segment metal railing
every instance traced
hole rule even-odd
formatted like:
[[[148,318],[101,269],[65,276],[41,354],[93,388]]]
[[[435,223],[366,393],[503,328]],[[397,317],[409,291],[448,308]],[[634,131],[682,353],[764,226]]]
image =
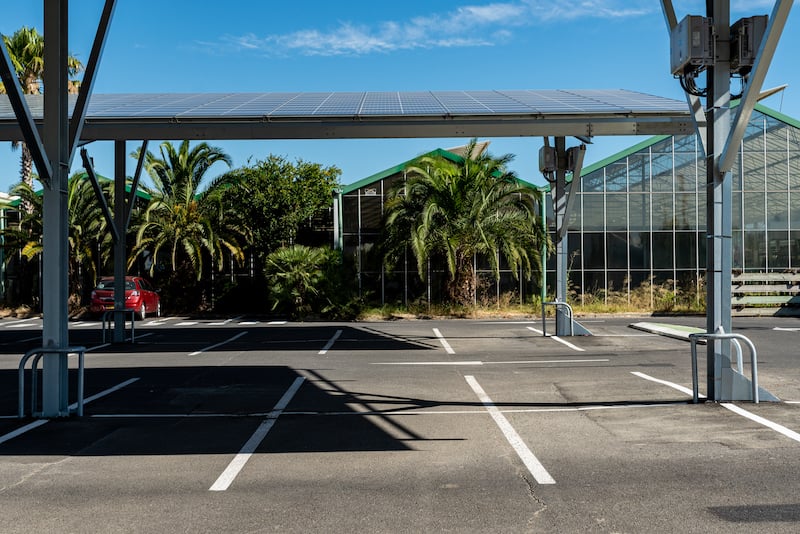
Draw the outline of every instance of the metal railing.
[[[750,351],[751,359],[751,374],[752,398],[754,403],[759,403],[758,379],[757,364],[757,352],[755,346],[750,339],[741,334],[733,333],[726,333],[721,329],[716,333],[693,333],[689,335],[691,346],[693,393],[693,403],[699,403],[699,393],[697,361],[697,352],[696,343],[698,339],[715,340],[730,340],[737,350],[737,369],[740,374],[743,374],[742,350],[740,341],[747,345]]]
[[[38,365],[41,357],[47,354],[63,354],[68,356],[74,353],[78,358],[78,376],[77,393],[78,397],[76,407],[76,412],[78,416],[83,416],[84,394],[84,355],[86,348],[82,346],[73,346],[75,347],[57,348],[38,348],[27,351],[20,361],[18,369],[18,418],[25,418],[24,386],[25,384],[25,366],[28,360],[33,357],[31,365],[31,416],[41,415],[41,412],[36,412],[38,388]]]
[[[556,301],[542,302],[542,326],[543,336],[547,336],[546,325],[546,319],[545,306],[552,306],[556,307],[556,312],[560,306],[566,308],[569,321],[570,336],[574,336],[573,308],[566,302],[562,302],[558,300],[554,300]],[[556,316],[556,322],[557,320],[557,314]]]
[[[132,343],[135,342],[135,322],[136,314],[135,310],[130,310],[126,309],[120,310],[114,309],[116,310],[108,310],[103,313],[102,318],[102,342],[106,343],[106,334],[110,327],[114,324],[113,320],[111,321],[107,318],[111,315],[113,315],[115,320],[117,314],[130,314],[131,330],[131,334],[130,339]]]

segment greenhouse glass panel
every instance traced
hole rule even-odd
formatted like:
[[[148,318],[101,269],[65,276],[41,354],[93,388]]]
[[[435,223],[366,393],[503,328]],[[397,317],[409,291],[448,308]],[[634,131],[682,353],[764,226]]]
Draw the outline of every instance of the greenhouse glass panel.
[[[789,232],[790,240],[790,254],[791,268],[796,269],[800,268],[800,230],[794,230]]]
[[[583,208],[582,217],[582,224],[584,231],[596,231],[605,229],[604,210],[604,195],[596,194],[585,194],[581,196]]]
[[[765,198],[766,193],[762,192],[744,192],[744,230],[756,230],[766,228],[765,205]]]
[[[800,189],[800,143],[795,137],[792,148],[789,152],[789,175],[790,187],[795,190]],[[796,136],[797,132],[792,131],[792,135]]]
[[[578,285],[580,293],[597,295],[606,288],[605,271],[584,271],[583,276],[583,286]],[[579,282],[580,278],[580,273],[572,273],[573,276],[577,275],[577,280],[570,278],[571,281]]]
[[[357,195],[345,195],[342,199],[342,213],[343,233],[358,233],[360,229],[359,226],[359,216],[358,196]]]
[[[675,228],[678,230],[693,230],[697,228],[697,213],[698,205],[695,193],[677,193],[675,196]]]
[[[767,228],[770,230],[778,230],[789,229],[789,208],[788,203],[789,197],[789,193],[785,191],[778,193],[767,193]]]
[[[675,237],[675,264],[677,269],[689,269],[698,267],[697,246],[697,234],[693,232],[676,232]]]
[[[697,188],[697,177],[696,158],[694,152],[690,153],[681,153],[675,155],[675,191],[679,191],[694,192]]]
[[[612,163],[606,167],[605,190],[608,192],[622,192],[627,191],[627,166],[624,159],[621,163]]]
[[[616,271],[610,270],[607,274],[607,286],[609,293],[615,292],[616,293],[622,293],[627,294],[628,290],[628,275],[626,271]]]
[[[587,193],[602,193],[604,190],[604,183],[605,169],[602,168],[581,177],[581,191]]]
[[[603,269],[605,266],[605,242],[603,233],[585,233],[583,236],[582,263],[584,269]]]
[[[769,262],[769,269],[779,269],[783,270],[789,268],[790,258],[790,244],[788,231],[767,231]]]
[[[628,238],[626,233],[609,232],[606,235],[607,269],[628,269]]]
[[[629,205],[629,227],[630,231],[641,231],[650,229],[650,196],[645,194],[630,194],[628,199]]]
[[[674,187],[673,172],[673,156],[671,152],[665,154],[653,152],[652,157],[652,167],[653,171],[652,188],[653,192],[672,192]]]
[[[382,196],[365,195],[361,197],[361,224],[362,232],[371,231],[380,231],[382,227]]]
[[[766,270],[766,236],[764,231],[744,231],[744,257],[743,268],[748,271],[761,271]]]
[[[743,157],[744,171],[744,191],[764,191],[766,187],[765,177],[764,154],[760,152],[749,153],[745,152]]]
[[[629,241],[630,269],[646,269],[650,267],[650,234],[646,232],[630,232],[629,237]]]
[[[674,264],[674,245],[672,232],[654,232],[652,235],[653,269],[671,269]]]
[[[767,134],[767,151],[766,155],[767,175],[767,189],[770,191],[785,191],[789,188],[788,177],[787,140],[788,128],[779,128],[771,130]]]
[[[669,193],[664,193],[658,194],[654,193],[652,196],[652,228],[654,231],[661,230],[670,230],[674,228],[674,204],[673,195]]]
[[[732,237],[732,247],[733,251],[732,253],[733,259],[732,264],[732,268],[737,269],[744,269],[744,255],[743,232],[740,230],[734,230]],[[704,251],[701,251],[700,258],[702,263],[706,261],[706,260]],[[701,245],[705,243],[705,239],[700,241]]]
[[[647,152],[637,152],[627,158],[628,164],[629,191],[634,192],[649,192],[650,174],[649,156]]]
[[[606,231],[626,231],[628,223],[628,208],[627,203],[628,199],[628,195],[624,193],[606,194]]]

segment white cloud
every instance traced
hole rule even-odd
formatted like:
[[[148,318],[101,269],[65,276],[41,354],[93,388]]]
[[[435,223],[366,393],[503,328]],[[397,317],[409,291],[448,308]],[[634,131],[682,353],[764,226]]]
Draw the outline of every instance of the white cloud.
[[[584,18],[623,18],[640,16],[653,11],[652,1],[586,0],[571,4],[540,0],[514,0],[506,2],[499,2],[461,6],[448,13],[436,13],[414,17],[404,21],[386,21],[372,25],[343,22],[331,29],[306,29],[284,34],[274,34],[261,37],[251,34],[224,37],[222,45],[242,51],[256,51],[271,55],[315,55],[324,56],[347,55],[355,56],[376,53],[386,53],[399,50],[453,47],[468,47],[489,46],[512,39],[516,28],[532,25]]]

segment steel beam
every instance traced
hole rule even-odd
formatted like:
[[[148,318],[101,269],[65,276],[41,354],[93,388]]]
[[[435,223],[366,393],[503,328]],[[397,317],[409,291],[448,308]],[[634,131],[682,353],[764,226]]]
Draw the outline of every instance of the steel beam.
[[[40,177],[40,181],[47,186],[50,182],[52,171],[50,164],[46,156],[43,143],[21,88],[14,68],[4,42],[0,38],[0,52],[2,52],[0,59],[0,78],[3,82],[8,97],[15,114],[18,126],[21,132],[22,139],[27,145]]]
[[[108,207],[108,204],[104,195],[93,167],[92,162],[87,153],[86,149],[81,149],[81,156],[84,167],[91,183],[97,200],[100,205],[101,211],[112,234],[113,243],[116,243],[119,239],[119,235],[112,216]]]
[[[114,310],[125,310],[125,278],[127,267],[126,234],[126,225],[127,221],[125,199],[126,171],[126,141],[115,141],[114,146],[114,180],[115,194],[114,211],[115,231],[119,237],[114,244]],[[114,313],[114,327],[113,342],[118,343],[125,342],[125,314]]]
[[[52,175],[49,186],[45,186],[43,194],[43,334],[43,348],[63,349],[69,346],[68,331],[68,204],[69,140],[67,59],[68,55],[68,0],[44,0],[44,32],[46,36],[44,48],[44,62],[46,67],[43,78],[45,87],[43,136],[45,153],[49,159]],[[68,416],[68,383],[67,354],[54,352],[45,355],[43,367],[42,416],[48,418]]]
[[[93,87],[96,73],[102,54],[109,28],[116,4],[116,0],[106,0],[101,16],[98,27],[79,91],[78,96],[73,112],[70,128],[70,162],[78,144],[83,128],[89,100]]]

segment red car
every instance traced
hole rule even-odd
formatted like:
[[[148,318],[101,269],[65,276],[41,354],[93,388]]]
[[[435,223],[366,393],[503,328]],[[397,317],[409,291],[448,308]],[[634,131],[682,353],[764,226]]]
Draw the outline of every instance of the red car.
[[[157,317],[161,317],[161,309],[160,296],[150,283],[142,277],[125,276],[125,309],[135,311],[142,320],[149,314],[153,314]],[[97,314],[114,309],[114,277],[103,277],[92,292],[91,297],[90,311]]]

